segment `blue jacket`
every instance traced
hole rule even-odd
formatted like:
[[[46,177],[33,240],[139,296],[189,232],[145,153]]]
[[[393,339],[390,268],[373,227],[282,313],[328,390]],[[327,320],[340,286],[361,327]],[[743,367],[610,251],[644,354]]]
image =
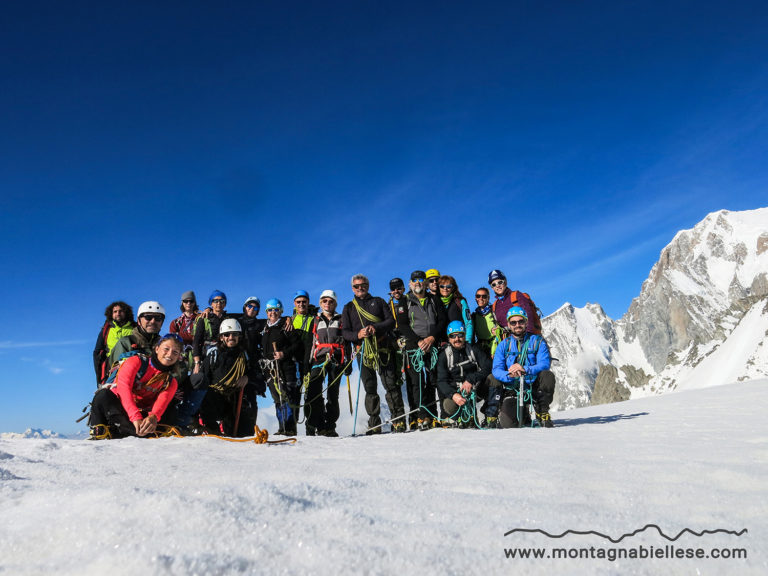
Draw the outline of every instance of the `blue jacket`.
[[[541,336],[525,332],[524,341],[517,341],[514,337],[510,336],[498,345],[494,357],[492,373],[495,378],[503,383],[509,383],[513,381],[508,372],[508,368],[517,362],[526,369],[525,381],[530,384],[536,379],[539,373],[550,368],[551,362],[550,352],[546,341]],[[527,341],[527,352],[524,358],[519,359],[520,354]]]

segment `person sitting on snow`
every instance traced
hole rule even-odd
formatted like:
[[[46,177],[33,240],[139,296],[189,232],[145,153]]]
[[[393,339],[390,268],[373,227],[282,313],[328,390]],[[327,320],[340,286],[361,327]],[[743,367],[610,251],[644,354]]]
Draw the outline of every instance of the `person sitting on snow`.
[[[167,410],[173,399],[177,388],[177,382],[173,375],[173,369],[182,356],[182,341],[176,334],[167,334],[158,341],[150,355],[138,354],[126,358],[118,367],[114,383],[97,391],[92,402],[89,422],[92,439],[120,438],[128,436],[146,436],[155,432],[159,423],[173,424],[174,415],[172,410]],[[164,417],[169,418],[168,422],[164,422]]]
[[[199,404],[200,416],[204,429],[228,436],[241,437],[253,434],[257,416],[257,394],[264,396],[266,388],[263,380],[260,376],[258,365],[248,356],[241,326],[237,320],[230,318],[222,320],[219,329],[219,343],[209,350],[203,362],[202,370],[190,378],[197,391],[203,390],[203,394],[196,394],[201,401]]]
[[[485,399],[488,392],[487,378],[491,371],[491,360],[481,348],[467,343],[464,322],[460,320],[450,322],[446,331],[449,344],[441,350],[437,363],[437,385],[443,398],[443,407],[446,415],[462,427],[468,427],[476,424],[476,399]]]
[[[512,335],[498,345],[494,357],[492,374],[501,384],[491,396],[486,414],[489,418],[495,416],[494,412],[500,400],[501,404],[498,422],[501,428],[513,428],[530,425],[530,415],[528,405],[533,404],[539,425],[549,428],[553,426],[549,412],[555,388],[555,376],[550,370],[551,356],[546,340],[539,335],[529,333],[526,328],[528,321],[527,313],[523,308],[514,306],[507,313],[507,324]],[[521,377],[523,381],[523,403],[519,402],[520,384]]]

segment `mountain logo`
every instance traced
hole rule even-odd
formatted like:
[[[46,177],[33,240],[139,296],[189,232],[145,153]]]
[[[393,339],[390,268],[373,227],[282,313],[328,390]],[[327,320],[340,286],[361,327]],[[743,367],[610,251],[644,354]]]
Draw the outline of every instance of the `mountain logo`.
[[[675,542],[683,535],[688,533],[698,537],[702,537],[706,534],[712,534],[721,533],[730,534],[739,537],[748,532],[746,528],[739,531],[724,529],[704,530],[697,532],[689,528],[685,528],[679,532],[676,536],[668,536],[657,524],[648,524],[643,527],[615,538],[610,536],[593,530],[585,531],[567,530],[560,534],[551,534],[541,529],[534,529],[516,528],[509,531],[504,534],[505,537],[517,532],[530,533],[539,533],[553,539],[557,539],[562,538],[569,534],[580,535],[587,535],[592,534],[608,540],[615,544],[619,543],[626,538],[629,538],[650,529],[656,529],[660,536],[671,542]]]

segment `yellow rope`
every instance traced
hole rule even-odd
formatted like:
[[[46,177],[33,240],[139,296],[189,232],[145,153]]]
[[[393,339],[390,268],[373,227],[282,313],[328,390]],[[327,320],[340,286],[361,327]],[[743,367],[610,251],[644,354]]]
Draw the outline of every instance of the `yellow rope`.
[[[233,391],[235,388],[235,383],[245,374],[246,368],[246,364],[245,355],[239,355],[226,375],[216,383],[211,385],[210,388],[222,392]]]
[[[278,440],[268,440],[269,435],[266,430],[261,430],[258,426],[254,426],[254,437],[238,438],[233,438],[210,434],[204,433],[201,437],[209,437],[231,442],[252,442],[256,444],[272,444],[287,443],[294,444],[298,440],[295,437]]]
[[[252,437],[238,438],[234,438],[205,433],[199,436],[214,438],[230,442],[252,442],[258,444],[264,444],[295,443],[298,438],[289,438],[278,440],[268,440],[269,435],[267,431],[261,429],[255,425],[254,428],[254,434]],[[175,426],[159,425],[151,438],[174,437],[181,438],[185,437]]]

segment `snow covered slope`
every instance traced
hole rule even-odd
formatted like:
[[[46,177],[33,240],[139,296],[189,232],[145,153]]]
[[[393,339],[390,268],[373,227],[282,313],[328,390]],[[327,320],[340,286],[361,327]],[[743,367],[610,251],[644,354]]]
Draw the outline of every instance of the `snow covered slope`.
[[[768,423],[762,411],[768,400],[768,379],[585,408],[558,414],[557,428],[494,431],[444,430],[358,438],[302,438],[292,447],[229,443],[210,438],[102,441],[96,442],[61,439],[0,439],[0,574],[114,575],[271,574],[765,574],[768,569]],[[745,550],[747,558],[598,559],[588,555],[664,550],[669,544],[683,551],[700,548],[707,555]],[[568,535],[554,540],[539,532],[594,531],[615,539],[653,523],[675,541],[670,542],[652,528],[614,543],[598,535]],[[518,558],[522,550],[543,549],[544,559]],[[582,558],[551,559],[555,547]],[[681,534],[686,529],[696,532],[724,530],[747,533]]]
[[[709,215],[692,229],[679,232],[661,254],[627,313],[617,322],[608,318],[598,304],[590,304],[581,309],[567,305],[543,320],[544,333],[561,362],[554,367],[560,388],[556,399],[559,409],[612,401],[681,389],[704,387],[725,382],[768,376],[768,217],[768,208],[741,212],[720,211]]]

